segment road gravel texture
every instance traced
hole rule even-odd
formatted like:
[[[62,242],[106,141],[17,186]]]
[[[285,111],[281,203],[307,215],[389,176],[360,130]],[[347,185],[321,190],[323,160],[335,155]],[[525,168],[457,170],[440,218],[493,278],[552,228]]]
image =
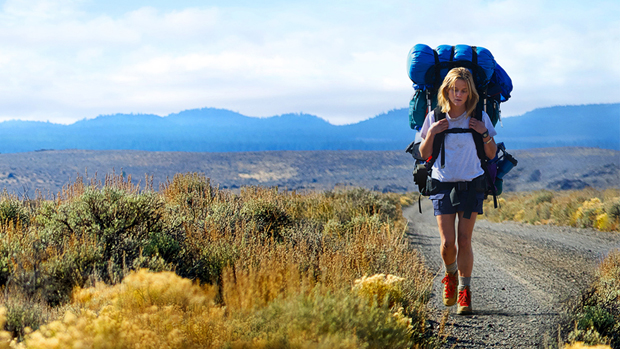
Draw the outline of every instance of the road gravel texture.
[[[475,261],[471,287],[474,316],[456,316],[456,306],[447,308],[443,305],[441,297],[444,270],[439,251],[440,239],[437,225],[430,200],[423,198],[422,214],[420,214],[417,203],[402,210],[409,223],[408,236],[413,247],[421,251],[429,268],[436,273],[430,305],[432,309],[431,325],[437,329],[445,312],[449,311],[446,327],[448,348],[546,348],[558,343],[558,325],[564,320],[568,306],[581,296],[592,280],[597,265],[612,250],[620,248],[620,234],[616,232],[606,233],[588,229],[514,223],[495,223],[479,219],[476,224],[472,240]]]

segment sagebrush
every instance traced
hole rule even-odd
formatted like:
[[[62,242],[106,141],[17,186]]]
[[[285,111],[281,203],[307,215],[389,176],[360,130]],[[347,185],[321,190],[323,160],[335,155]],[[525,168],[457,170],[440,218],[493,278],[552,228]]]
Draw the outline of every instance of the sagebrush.
[[[613,348],[620,347],[620,250],[614,250],[602,262],[597,269],[594,283],[582,296],[579,302],[572,311],[572,323],[573,327],[568,336],[569,343],[582,342],[588,345],[609,345]]]
[[[195,348],[201,347],[332,348],[434,347],[439,342],[426,326],[428,302],[432,281],[417,252],[409,247],[404,235],[407,223],[402,216],[399,196],[359,189],[303,193],[283,191],[277,188],[245,187],[237,194],[219,189],[201,174],[178,174],[156,191],[148,186],[141,188],[123,176],[108,176],[103,183],[78,179],[52,200],[40,198],[27,202],[5,194],[0,201],[0,283],[4,285],[5,327],[20,346],[42,348],[79,346],[96,347],[105,341],[108,348],[146,347]],[[378,294],[358,288],[372,279]],[[38,306],[23,307],[25,300]]]
[[[481,217],[495,222],[512,221],[535,224],[565,225],[582,228],[592,228],[603,231],[620,231],[620,189],[607,189],[602,191],[590,188],[577,191],[551,191],[545,190],[530,192],[509,192],[504,194],[498,199],[499,205],[498,209],[493,208],[493,200],[486,200],[484,208],[484,213]]]

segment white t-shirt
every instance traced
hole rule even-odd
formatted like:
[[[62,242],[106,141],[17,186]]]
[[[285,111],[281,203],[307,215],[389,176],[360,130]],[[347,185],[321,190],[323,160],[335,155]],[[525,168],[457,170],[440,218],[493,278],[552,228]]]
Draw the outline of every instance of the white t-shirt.
[[[445,134],[445,167],[441,169],[441,152],[433,165],[432,172],[432,177],[442,182],[451,182],[470,181],[484,173],[477,155],[476,147],[471,133]],[[449,123],[449,129],[456,128],[460,128],[469,129],[469,117],[464,113],[456,118],[452,118],[446,113],[446,117]],[[425,139],[431,124],[435,122],[434,117],[434,112],[430,112],[425,119],[424,123],[420,131],[421,137]],[[482,118],[489,133],[489,136],[494,137],[497,133],[488,115],[483,110]]]

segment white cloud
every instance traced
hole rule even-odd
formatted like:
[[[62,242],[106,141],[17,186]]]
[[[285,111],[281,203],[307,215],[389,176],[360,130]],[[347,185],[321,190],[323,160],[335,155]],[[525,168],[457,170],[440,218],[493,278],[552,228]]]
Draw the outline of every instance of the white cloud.
[[[86,0],[7,0],[0,11],[0,104],[0,121],[11,118],[49,120],[68,123],[79,119],[120,112],[167,114],[190,108],[209,107],[227,108],[255,116],[266,116],[299,111],[315,114],[336,123],[355,122],[395,108],[407,107],[412,90],[405,69],[405,55],[415,43],[431,45],[467,43],[487,47],[512,77],[515,87],[512,99],[503,106],[504,115],[514,115],[542,106],[620,101],[610,87],[620,78],[620,68],[611,62],[620,55],[620,6],[614,1],[600,1],[588,3],[522,0],[460,2],[451,0],[434,2],[405,0],[344,2],[300,1],[247,5],[232,4],[207,7],[141,7],[119,14],[87,11]]]

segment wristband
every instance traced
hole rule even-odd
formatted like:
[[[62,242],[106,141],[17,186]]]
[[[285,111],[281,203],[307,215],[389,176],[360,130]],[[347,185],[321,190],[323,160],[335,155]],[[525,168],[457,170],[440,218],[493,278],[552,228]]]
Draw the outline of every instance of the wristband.
[[[488,144],[493,140],[492,136],[488,141],[487,141],[483,143]]]

